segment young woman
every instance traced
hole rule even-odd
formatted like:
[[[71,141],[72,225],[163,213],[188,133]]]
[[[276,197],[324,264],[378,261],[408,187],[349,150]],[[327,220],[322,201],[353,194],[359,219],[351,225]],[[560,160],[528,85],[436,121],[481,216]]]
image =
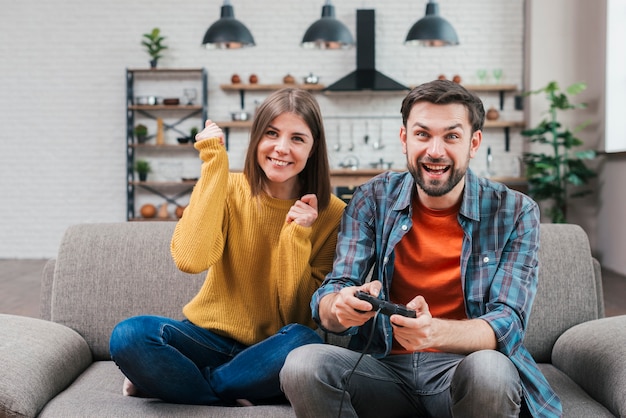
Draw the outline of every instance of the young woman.
[[[127,378],[124,387],[124,394],[156,397],[168,402],[194,404],[272,403],[283,399],[278,376],[287,354],[296,347],[322,341],[314,329],[309,305],[311,297],[332,267],[339,223],[345,204],[331,193],[329,167],[325,135],[319,106],[311,94],[303,90],[288,88],[271,94],[258,109],[254,119],[243,173],[230,173],[221,129],[209,119],[204,130],[197,135],[195,147],[203,161],[200,178],[191,195],[189,204],[177,225],[171,243],[171,251],[176,265],[185,272],[196,273],[208,270],[206,279],[198,294],[182,309],[186,319],[182,321],[153,316],[132,317],[116,325],[111,337],[110,350],[113,359]]]

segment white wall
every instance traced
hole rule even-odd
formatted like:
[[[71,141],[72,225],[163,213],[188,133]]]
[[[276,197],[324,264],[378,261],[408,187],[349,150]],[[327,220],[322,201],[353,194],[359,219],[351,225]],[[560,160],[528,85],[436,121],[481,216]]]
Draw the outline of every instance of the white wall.
[[[605,151],[610,152],[626,152],[626,137],[622,136],[623,102],[624,92],[626,92],[626,56],[623,43],[626,38],[626,27],[623,23],[626,19],[626,0],[607,0],[606,61],[606,126]]]
[[[598,212],[598,254],[604,267],[619,273],[626,275],[626,258],[623,253],[626,246],[626,224],[623,220],[626,206],[626,189],[623,184],[626,177],[626,152],[617,154],[607,154],[604,158],[600,180],[601,188]],[[611,124],[612,128],[606,127],[606,149],[624,149],[623,116],[626,112],[626,103],[624,99],[624,83],[626,75],[626,68],[623,51],[624,35],[623,20],[619,20],[626,11],[626,3],[622,0],[608,0],[607,5],[607,24],[611,31],[611,38],[607,40],[607,60],[611,67],[607,69],[607,114],[612,120],[607,119],[607,124]]]
[[[557,81],[562,89],[576,82],[583,81],[587,83],[587,90],[573,98],[578,102],[587,102],[588,109],[563,112],[561,119],[566,126],[573,128],[582,122],[588,120],[592,123],[577,135],[585,142],[584,148],[602,150],[604,130],[604,93],[606,4],[604,0],[599,1],[577,0],[553,0],[549,1],[527,0],[527,88],[533,90],[543,87],[550,81]],[[594,253],[599,256],[603,250],[598,248],[598,223],[606,221],[598,216],[598,200],[605,197],[602,182],[594,182],[591,186],[596,189],[595,193],[585,198],[572,200],[568,210],[568,221],[582,226],[589,236]],[[527,119],[530,126],[536,125],[542,118],[542,114],[547,108],[546,99],[540,95],[530,96]],[[600,171],[603,158],[590,165]]]
[[[273,1],[234,0],[235,15],[253,31],[258,47],[236,51],[205,51],[200,45],[205,29],[218,18],[220,2],[194,1],[172,2],[110,0],[96,3],[77,0],[22,1],[9,3],[3,0],[0,16],[0,213],[0,258],[35,258],[55,256],[63,231],[72,223],[125,221],[125,67],[148,67],[148,57],[140,45],[141,35],[158,25],[170,45],[159,65],[165,67],[206,67],[209,72],[209,117],[224,120],[238,105],[238,95],[221,91],[219,87],[235,72],[244,77],[256,72],[262,83],[278,83],[287,72],[299,78],[313,71],[327,85],[355,68],[355,51],[306,51],[298,46],[305,29],[320,16],[323,1]],[[506,81],[522,86],[523,0],[440,0],[440,11],[457,29],[462,45],[447,49],[410,49],[401,44],[410,26],[424,14],[426,1],[402,0],[345,0],[335,2],[338,17],[354,31],[356,8],[377,8],[377,68],[400,82],[413,85],[436,78],[438,74],[461,75],[466,83],[474,82],[477,69],[503,68]],[[402,95],[379,95],[363,94],[354,96],[318,96],[327,122],[328,138],[332,140],[338,122],[329,117],[356,115],[398,115]],[[483,148],[472,166],[478,171],[483,169],[487,145],[492,147],[498,171],[507,171],[511,154],[520,154],[523,145],[518,132],[513,132],[511,153],[506,155],[501,131],[486,132]],[[396,140],[400,122],[389,119],[382,128],[387,147],[378,154],[361,145],[356,151],[363,166],[381,157],[395,162],[396,167],[404,163]],[[241,165],[247,138],[245,131],[232,135],[231,161],[234,168]],[[357,139],[365,133],[363,124],[354,127]],[[495,97],[484,97],[487,105],[495,103]],[[512,97],[506,103],[507,113],[512,109]],[[333,164],[341,160],[346,154],[334,156]],[[344,124],[343,136],[349,131]]]

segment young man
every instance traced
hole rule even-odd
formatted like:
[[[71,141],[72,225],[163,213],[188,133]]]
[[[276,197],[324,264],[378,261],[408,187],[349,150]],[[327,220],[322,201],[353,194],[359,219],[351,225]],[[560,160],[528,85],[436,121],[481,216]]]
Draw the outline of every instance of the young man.
[[[476,176],[468,167],[480,146],[485,113],[481,100],[456,83],[436,80],[413,89],[402,102],[400,138],[409,173],[386,172],[357,189],[343,216],[333,269],[311,300],[313,317],[322,328],[333,333],[353,335],[348,349],[329,345],[307,345],[290,352],[280,376],[283,389],[299,417],[390,417],[395,416],[470,417],[561,416],[562,405],[524,346],[523,339],[537,285],[539,211],[535,201],[500,184]],[[377,314],[371,303],[354,296],[360,290],[415,311],[416,317]]]

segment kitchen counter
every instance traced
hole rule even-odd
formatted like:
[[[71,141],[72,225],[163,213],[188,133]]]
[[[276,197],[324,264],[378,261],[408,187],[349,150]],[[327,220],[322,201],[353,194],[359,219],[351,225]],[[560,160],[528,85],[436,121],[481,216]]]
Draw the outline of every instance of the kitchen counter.
[[[364,183],[373,177],[381,173],[390,170],[374,169],[331,169],[330,173],[331,177],[331,187],[341,187],[354,188]],[[527,182],[525,178],[521,177],[494,177],[491,179],[505,184],[511,188],[525,193],[527,190]],[[405,169],[392,170],[393,171],[406,171]]]
[[[347,187],[351,188],[356,187],[364,183],[373,177],[387,170],[377,169],[331,169],[330,173],[331,177],[331,187]]]
[[[377,175],[386,171],[395,171],[402,172],[407,170],[405,169],[393,169],[389,170],[377,169],[330,169],[331,185],[333,188],[340,187],[352,189],[364,183]],[[527,190],[527,182],[526,178],[520,177],[494,177],[491,179],[505,184],[511,188],[525,193]],[[241,170],[231,170],[231,172],[241,172]]]

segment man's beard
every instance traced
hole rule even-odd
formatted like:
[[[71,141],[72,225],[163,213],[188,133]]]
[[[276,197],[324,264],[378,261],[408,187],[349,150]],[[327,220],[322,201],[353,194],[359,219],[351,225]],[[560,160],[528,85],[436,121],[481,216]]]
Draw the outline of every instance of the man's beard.
[[[427,161],[418,160],[417,163],[412,162],[407,159],[407,166],[414,179],[417,184],[428,196],[435,197],[440,197],[450,192],[463,178],[467,170],[467,166],[457,169],[454,164],[450,164],[449,168],[450,174],[447,180],[431,180],[428,184],[423,175],[423,169],[422,164],[426,164],[430,163],[435,164],[439,164],[444,161],[441,159],[427,159]]]

